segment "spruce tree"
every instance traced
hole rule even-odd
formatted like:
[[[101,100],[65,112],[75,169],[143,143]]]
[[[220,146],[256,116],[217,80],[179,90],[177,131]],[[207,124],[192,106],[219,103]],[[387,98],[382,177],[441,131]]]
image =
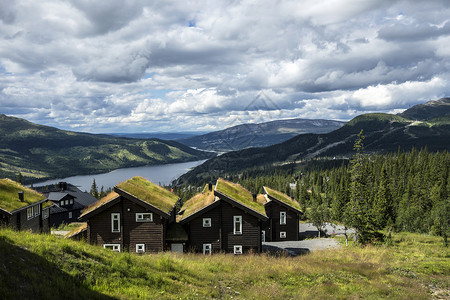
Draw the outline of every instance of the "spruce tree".
[[[90,194],[96,198],[98,199],[99,198],[99,194],[97,185],[94,177],[93,182],[91,186],[90,193]]]

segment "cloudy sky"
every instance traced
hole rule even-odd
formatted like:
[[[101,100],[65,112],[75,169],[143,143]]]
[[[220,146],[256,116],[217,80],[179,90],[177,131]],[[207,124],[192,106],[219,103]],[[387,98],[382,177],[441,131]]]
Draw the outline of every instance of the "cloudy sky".
[[[106,132],[211,131],[244,122],[257,122],[290,118],[316,118],[346,120],[366,112],[399,112],[413,105],[450,95],[450,1],[343,0],[243,1],[125,1],[0,0],[0,113],[25,118],[33,122],[71,130],[97,133]]]

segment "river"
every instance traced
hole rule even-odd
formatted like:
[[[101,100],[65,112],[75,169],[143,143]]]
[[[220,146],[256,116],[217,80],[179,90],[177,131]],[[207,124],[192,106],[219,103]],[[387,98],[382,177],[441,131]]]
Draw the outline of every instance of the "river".
[[[99,190],[103,186],[105,190],[109,187],[112,187],[119,183],[127,180],[135,176],[141,176],[157,184],[166,185],[170,184],[174,180],[185,173],[190,169],[199,165],[207,160],[199,160],[201,161],[196,161],[181,163],[158,165],[147,166],[119,169],[106,173],[90,175],[81,175],[64,178],[53,179],[41,182],[33,183],[33,186],[40,186],[54,184],[63,181],[74,185],[83,191],[90,191],[93,180],[95,179],[97,186]]]

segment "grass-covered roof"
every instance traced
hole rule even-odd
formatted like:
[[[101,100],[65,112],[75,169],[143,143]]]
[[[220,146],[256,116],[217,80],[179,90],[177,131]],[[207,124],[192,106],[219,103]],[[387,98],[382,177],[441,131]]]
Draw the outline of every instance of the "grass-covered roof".
[[[241,185],[232,183],[221,178],[219,178],[217,182],[216,189],[219,192],[227,196],[249,208],[250,208],[263,215],[266,216],[265,208],[264,207],[265,201],[264,197],[257,197],[257,201],[253,201],[253,197],[252,193],[247,190],[243,187]]]
[[[11,212],[41,201],[47,199],[44,195],[22,185],[16,182],[9,179],[0,179],[0,208],[6,211]],[[24,200],[23,202],[19,199],[18,192],[20,192],[23,191],[24,195]]]
[[[96,202],[90,205],[84,210],[80,216],[80,218],[87,214],[104,205],[115,199],[120,195],[115,192],[111,192]]]
[[[214,202],[215,196],[214,197],[214,192],[208,190],[208,186],[206,186],[202,192],[194,196],[184,203],[180,210],[181,211],[185,210],[184,211],[182,216],[178,216],[178,221],[180,221],[186,218]]]
[[[298,202],[292,199],[287,195],[283,193],[276,190],[274,190],[268,187],[264,187],[264,188],[268,195],[269,195],[286,204],[300,211],[301,211],[301,208]]]
[[[168,213],[172,210],[179,198],[178,196],[167,190],[141,177],[136,176],[126,181],[116,185],[117,188],[143,201],[148,203],[164,212]]]
[[[81,223],[80,224],[78,227],[76,227],[70,231],[65,235],[65,238],[70,238],[74,236],[87,229],[87,223],[85,222]]]

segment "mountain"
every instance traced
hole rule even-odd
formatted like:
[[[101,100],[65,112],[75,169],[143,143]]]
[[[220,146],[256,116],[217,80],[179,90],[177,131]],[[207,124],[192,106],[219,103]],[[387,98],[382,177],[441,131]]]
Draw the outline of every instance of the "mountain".
[[[450,117],[450,98],[443,98],[436,101],[430,101],[424,104],[416,105],[409,109],[398,115],[411,120],[419,120],[424,121],[433,119],[439,117],[443,117],[445,116]]]
[[[279,164],[290,162],[297,162],[312,158],[323,157],[335,158],[350,157],[354,154],[353,146],[357,135],[362,129],[365,137],[364,143],[366,152],[391,152],[399,149],[408,150],[414,147],[419,148],[426,147],[431,151],[440,151],[450,149],[450,120],[447,116],[446,111],[448,100],[443,99],[426,104],[434,108],[430,110],[413,107],[399,115],[386,114],[380,113],[360,115],[348,122],[341,128],[326,134],[302,134],[282,143],[262,148],[251,148],[227,153],[211,159],[180,177],[177,183],[194,183],[207,181],[228,173],[238,173],[245,169],[260,166]],[[421,111],[423,121],[412,120],[404,117],[413,115],[416,111]]]
[[[158,164],[182,162],[210,158],[212,154],[192,149],[175,141],[164,141],[157,139],[134,139],[104,135],[72,132],[32,123],[22,119],[0,114],[0,177],[16,178],[18,173],[21,172],[26,182],[36,179],[45,179],[85,174],[103,173],[119,168]]]
[[[181,139],[188,138],[201,134],[205,134],[203,133],[196,133],[184,132],[180,133],[170,132],[156,132],[154,133],[106,133],[109,135],[131,138],[145,139],[154,138],[165,140],[177,140]]]
[[[217,151],[224,152],[252,147],[264,147],[283,142],[299,134],[310,133],[327,133],[337,129],[343,126],[344,122],[330,120],[312,119],[287,119],[255,124],[244,124],[235,126],[206,134],[178,140],[179,142],[191,147],[212,151]]]

